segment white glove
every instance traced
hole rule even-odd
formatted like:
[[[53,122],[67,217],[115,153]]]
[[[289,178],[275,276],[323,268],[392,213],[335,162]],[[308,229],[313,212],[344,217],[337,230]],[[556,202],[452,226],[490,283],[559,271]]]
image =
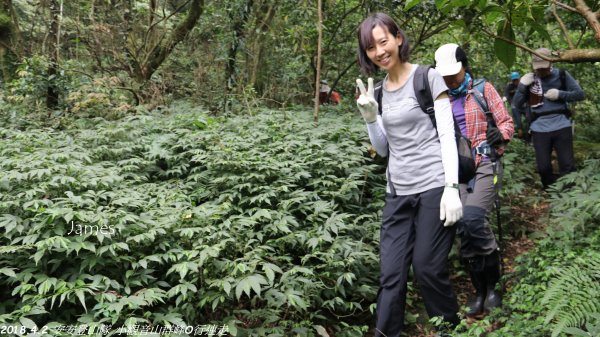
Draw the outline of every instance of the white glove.
[[[550,89],[543,95],[548,99],[554,101],[559,99],[559,91],[560,90],[552,88],[554,89]]]
[[[534,80],[534,74],[532,73],[527,73],[523,75],[520,80],[520,83],[526,86],[528,86],[532,84]]]
[[[374,93],[373,78],[368,78],[368,89],[366,90],[362,81],[363,80],[357,79],[356,82],[360,91],[360,95],[357,101],[357,106],[360,112],[364,119],[368,123],[372,123],[376,121],[378,112],[378,104],[374,97]]]
[[[449,187],[445,187],[441,200],[440,205],[440,221],[445,219],[444,226],[445,227],[451,226],[455,223],[462,217],[463,209],[460,199],[459,192],[458,188]]]

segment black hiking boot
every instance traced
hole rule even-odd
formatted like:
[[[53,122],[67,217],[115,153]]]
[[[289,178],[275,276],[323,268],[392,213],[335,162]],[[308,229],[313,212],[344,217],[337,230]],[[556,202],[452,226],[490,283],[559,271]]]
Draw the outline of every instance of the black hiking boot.
[[[485,299],[484,306],[484,310],[489,312],[493,310],[494,308],[501,307],[502,303],[502,294],[500,290],[497,290],[499,282],[501,276],[500,271],[500,259],[499,252],[495,250],[495,252],[486,257],[484,273],[486,278],[486,285],[487,295]]]
[[[467,305],[469,310],[465,314],[470,317],[474,316],[478,316],[484,312],[484,306],[486,298],[486,287],[485,276],[484,272],[471,272],[470,275],[472,283],[476,291],[475,297],[468,301]]]
[[[484,259],[482,256],[476,256],[467,260],[470,274],[471,282],[476,292],[476,296],[467,302],[468,310],[465,316],[471,317],[481,315],[484,311],[484,305],[487,292]]]

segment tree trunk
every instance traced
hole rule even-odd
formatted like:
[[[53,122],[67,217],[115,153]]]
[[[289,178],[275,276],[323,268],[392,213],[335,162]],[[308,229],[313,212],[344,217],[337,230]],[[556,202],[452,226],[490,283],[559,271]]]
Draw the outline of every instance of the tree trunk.
[[[236,64],[237,52],[244,36],[247,22],[253,5],[253,0],[246,0],[246,2],[240,16],[236,17],[236,11],[230,11],[230,17],[233,21],[233,27],[234,39],[229,49],[225,72],[226,93],[229,94],[236,85]]]
[[[264,45],[262,36],[269,31],[270,25],[276,11],[277,3],[276,1],[266,0],[261,4],[260,8],[256,14],[256,30],[257,34],[254,38],[252,43],[251,52],[249,55],[247,63],[249,71],[248,84],[256,89],[259,93],[263,92],[260,89],[261,85],[257,85],[258,70],[261,63],[263,48]],[[263,17],[257,16],[263,12]]]
[[[323,21],[322,8],[322,0],[317,0],[318,14],[318,26],[317,24],[318,32],[317,51],[316,70],[315,93],[315,101],[313,118],[315,127],[318,126],[319,105],[320,81],[321,62],[322,42],[322,25]]]
[[[51,19],[48,37],[49,66],[47,71],[48,77],[48,84],[46,100],[46,107],[49,109],[54,109],[58,106],[59,98],[59,92],[55,83],[59,65],[59,48],[60,14],[61,9],[57,0],[50,0],[49,5],[50,7]]]
[[[17,18],[11,0],[2,0],[0,3],[0,69],[3,82],[8,82],[14,78],[14,74],[20,57],[20,32]]]
[[[154,72],[158,69],[173,50],[178,43],[182,41],[185,37],[194,27],[203,12],[204,4],[204,0],[193,0],[188,11],[187,17],[176,27],[164,43],[158,45],[153,49],[148,61],[143,64],[138,65],[136,71],[136,80],[145,82],[149,80]]]

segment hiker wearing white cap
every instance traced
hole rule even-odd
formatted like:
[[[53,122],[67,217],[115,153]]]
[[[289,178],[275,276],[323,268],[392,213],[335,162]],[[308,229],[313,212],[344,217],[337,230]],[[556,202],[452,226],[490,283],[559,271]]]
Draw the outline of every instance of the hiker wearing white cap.
[[[387,176],[388,180],[380,234],[380,283],[376,311],[377,318],[375,337],[399,337],[403,333],[408,277],[411,264],[429,317],[441,317],[451,326],[457,325],[459,321],[457,314],[459,307],[449,278],[448,257],[455,235],[454,223],[463,215],[458,190],[458,156],[450,105],[446,92],[447,88],[438,72],[431,69],[420,77],[428,82],[434,107],[437,130],[428,114],[424,112],[417,100],[414,79],[421,66],[409,63],[409,42],[405,34],[388,14],[376,13],[365,19],[360,25],[358,31],[358,57],[361,70],[369,76],[381,69],[387,73],[379,88],[374,87],[372,78],[368,78],[368,89],[359,78],[357,83],[361,94],[357,101],[358,108],[366,123],[371,143],[379,155],[388,158]]]
[[[584,92],[575,79],[565,70],[553,68],[551,62],[537,55],[532,55],[532,64],[533,71],[522,76],[513,100],[513,105],[527,104],[526,113],[530,125],[531,137],[535,152],[537,168],[544,190],[555,182],[557,178],[567,174],[575,170],[571,113],[567,103],[584,100]],[[551,162],[551,155],[553,148],[556,152],[559,166],[559,173],[558,177],[553,174]],[[535,52],[547,58],[552,58],[552,52],[546,48],[539,48]]]
[[[476,176],[467,184],[460,184],[461,200],[463,207],[463,217],[457,224],[457,232],[461,240],[460,254],[467,266],[477,296],[470,301],[466,316],[477,316],[501,305],[501,293],[497,288],[500,278],[500,262],[499,246],[488,221],[488,213],[493,209],[502,175],[502,166],[499,159],[503,152],[506,144],[511,139],[514,132],[513,121],[507,112],[502,99],[491,83],[474,80],[469,66],[467,54],[459,45],[451,43],[440,46],[435,53],[435,67],[442,76],[449,89],[449,94],[453,115],[463,135],[469,138],[476,156]]]

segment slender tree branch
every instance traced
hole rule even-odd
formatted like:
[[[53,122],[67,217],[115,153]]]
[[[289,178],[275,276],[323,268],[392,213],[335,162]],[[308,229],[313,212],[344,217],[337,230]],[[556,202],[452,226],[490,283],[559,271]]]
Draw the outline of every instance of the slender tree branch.
[[[482,27],[480,31],[489,36],[504,41],[543,59],[550,62],[566,62],[571,63],[592,62],[596,62],[600,61],[600,49],[571,49],[563,51],[553,51],[550,57],[538,53],[534,50],[524,45],[501,36],[499,36]]]
[[[429,30],[424,34],[423,39],[424,40],[425,40],[433,36],[438,34],[447,29],[450,25],[450,23],[440,23],[440,25],[431,30]]]
[[[555,58],[555,57],[550,58],[544,55],[541,55],[534,50],[522,44],[516,42],[510,39],[495,34],[491,32],[487,29],[483,27],[481,27],[482,32],[483,32],[487,35],[496,39],[499,39],[503,41],[513,45],[530,53],[531,54],[536,55],[543,59],[548,61],[553,62],[560,60],[559,58]]]
[[[568,44],[570,49],[575,49],[575,44],[574,46],[573,42],[570,37],[569,32],[566,26],[563,21],[558,14],[555,5],[552,5],[552,12],[563,33],[564,36]]]
[[[580,32],[580,34],[577,40],[577,42],[576,46],[579,46],[581,43],[587,32],[587,25],[586,25],[584,26],[583,26]]]
[[[173,16],[181,12],[183,8],[189,4],[191,0],[188,0],[177,8],[176,10],[172,12],[168,15],[165,15],[165,13],[163,13],[163,17],[159,20],[155,22],[150,26],[148,28],[146,31],[145,43],[148,43],[148,36],[153,29],[154,31],[154,27],[163,22],[168,20]]]
[[[11,45],[9,45],[4,42],[0,42],[0,46],[4,47],[6,49],[11,53],[15,55],[19,56],[18,50]]]
[[[337,77],[332,84],[328,93],[328,100],[331,94],[331,93],[337,85],[339,81],[348,71],[351,67],[357,64],[357,62],[355,61],[350,61],[347,66],[339,73]]]
[[[414,48],[420,44],[424,39],[425,31],[426,33],[428,22],[429,24],[428,20],[424,20],[422,24],[422,26],[418,34],[417,40],[415,42],[413,48]]]
[[[337,23],[336,27],[331,31],[330,37],[325,46],[324,50],[329,50],[332,43],[337,35],[337,33],[347,17],[355,11],[361,8],[360,4],[345,12]]]
[[[576,8],[570,6],[563,3],[559,2],[555,0],[552,2],[557,5],[559,7],[572,12],[575,13],[579,13]]]
[[[100,83],[100,86],[110,89],[114,89],[128,91],[132,93],[134,101],[134,105],[139,105],[141,97],[136,89],[126,86],[107,85],[103,83]],[[64,70],[67,72],[77,73],[85,76],[88,77],[93,80],[94,76],[90,74],[83,71],[77,70],[78,69],[65,68]],[[119,77],[119,83],[123,84],[123,82]]]

